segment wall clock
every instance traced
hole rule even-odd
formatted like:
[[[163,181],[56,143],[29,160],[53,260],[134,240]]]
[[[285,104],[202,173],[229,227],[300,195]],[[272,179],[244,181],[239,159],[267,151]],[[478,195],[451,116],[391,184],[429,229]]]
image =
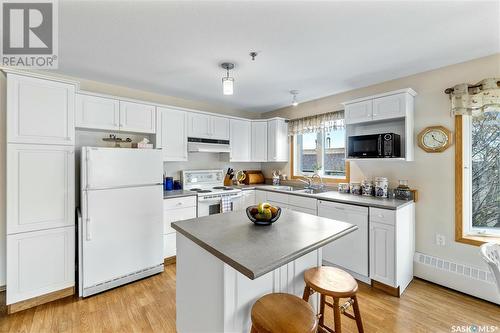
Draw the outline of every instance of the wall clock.
[[[451,131],[446,128],[442,126],[430,126],[422,130],[418,135],[418,144],[420,148],[427,152],[431,152],[432,153],[437,152],[441,152],[445,150],[450,146],[452,142],[452,138]]]

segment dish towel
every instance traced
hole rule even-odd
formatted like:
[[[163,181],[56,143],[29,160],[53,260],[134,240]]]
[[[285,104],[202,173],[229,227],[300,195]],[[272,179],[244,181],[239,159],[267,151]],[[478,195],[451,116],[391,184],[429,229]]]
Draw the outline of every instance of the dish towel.
[[[232,201],[231,196],[222,196],[221,201],[221,213],[231,212],[232,210]]]

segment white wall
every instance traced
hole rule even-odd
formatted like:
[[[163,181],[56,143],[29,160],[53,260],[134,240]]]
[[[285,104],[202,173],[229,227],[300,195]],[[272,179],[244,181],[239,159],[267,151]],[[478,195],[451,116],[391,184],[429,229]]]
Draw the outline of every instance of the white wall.
[[[454,205],[455,192],[454,185],[454,159],[455,145],[442,153],[427,153],[415,146],[415,162],[385,161],[363,161],[351,163],[351,180],[358,180],[380,176],[389,177],[392,186],[397,185],[397,179],[408,179],[410,185],[419,190],[420,199],[416,206],[416,251],[437,257],[482,268],[487,269],[480,257],[478,247],[455,242],[454,237],[455,228]],[[264,114],[263,117],[278,116],[287,117],[291,119],[331,111],[344,109],[340,103],[351,99],[408,87],[413,88],[418,94],[415,100],[415,126],[414,135],[427,126],[442,125],[454,132],[454,120],[450,115],[450,104],[448,96],[444,93],[444,89],[464,82],[475,83],[485,78],[500,77],[500,54],[490,56],[426,72],[331,96],[301,104],[295,108],[286,108]],[[446,246],[437,246],[434,239],[437,233],[446,235]],[[281,164],[282,171],[288,174],[290,170],[288,164]],[[266,176],[271,175],[268,166],[263,166]],[[492,286],[491,292],[496,292]]]
[[[164,169],[167,176],[171,176],[175,179],[180,179],[180,171],[185,170],[208,169],[221,169],[226,171],[230,167],[236,171],[239,170],[261,170],[261,163],[257,162],[241,162],[235,163],[229,161],[227,153],[216,154],[210,153],[188,153],[188,162],[164,162]]]
[[[6,94],[5,76],[0,74],[0,286],[4,286],[6,283],[6,221],[6,205],[5,207],[6,199],[5,195],[6,191],[6,117],[6,102],[5,98]]]

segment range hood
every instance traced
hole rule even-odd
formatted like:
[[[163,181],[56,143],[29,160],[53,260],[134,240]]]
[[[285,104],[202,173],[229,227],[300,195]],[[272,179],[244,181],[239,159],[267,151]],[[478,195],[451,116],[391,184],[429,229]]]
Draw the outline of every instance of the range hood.
[[[188,152],[197,152],[220,153],[229,153],[230,149],[229,140],[222,140],[212,139],[198,138],[188,137]]]

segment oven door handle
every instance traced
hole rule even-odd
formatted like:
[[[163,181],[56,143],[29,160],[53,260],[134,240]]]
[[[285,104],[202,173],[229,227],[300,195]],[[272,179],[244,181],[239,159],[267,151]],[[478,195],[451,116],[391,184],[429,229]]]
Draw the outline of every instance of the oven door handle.
[[[219,197],[215,198],[209,198],[205,199],[203,198],[199,198],[198,201],[204,203],[216,202],[220,202],[221,200],[221,198]]]

